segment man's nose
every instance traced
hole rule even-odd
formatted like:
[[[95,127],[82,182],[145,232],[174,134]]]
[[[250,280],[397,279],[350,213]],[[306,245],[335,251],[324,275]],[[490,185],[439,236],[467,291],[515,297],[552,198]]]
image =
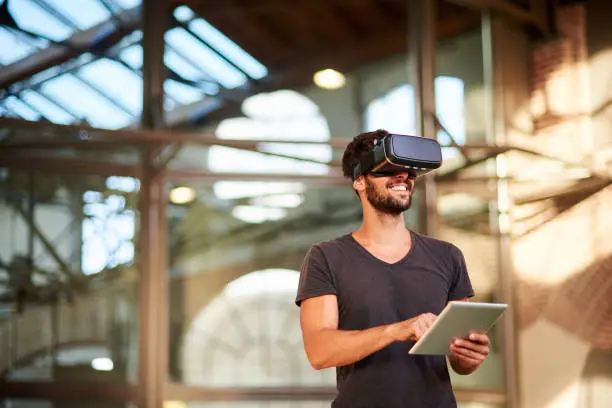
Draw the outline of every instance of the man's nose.
[[[398,180],[405,181],[410,178],[410,176],[408,172],[401,172],[399,173],[395,173],[394,175],[394,179]]]

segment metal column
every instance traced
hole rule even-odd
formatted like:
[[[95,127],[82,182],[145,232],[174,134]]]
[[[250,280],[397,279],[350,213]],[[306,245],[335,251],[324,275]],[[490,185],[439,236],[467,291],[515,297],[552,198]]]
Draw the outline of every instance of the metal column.
[[[142,169],[140,195],[139,278],[139,299],[138,404],[139,408],[163,408],[164,388],[166,382],[168,346],[167,310],[166,213],[165,183],[163,173],[154,165],[160,147],[145,147],[142,153]],[[166,0],[145,0],[143,6],[143,101],[142,124],[143,128],[156,129],[163,127],[164,121],[164,93],[163,89],[164,77],[164,35],[171,11]]]
[[[510,305],[502,324],[503,360],[506,403],[506,408],[514,408],[519,406],[518,364],[516,321],[515,309],[511,306],[516,305],[513,287],[513,269],[511,255],[511,220],[510,216],[511,206],[508,181],[503,178],[507,175],[507,158],[503,153],[496,157],[493,170],[495,178],[496,201],[491,207],[491,221],[492,231],[496,234],[500,284],[499,300]],[[506,132],[503,73],[505,68],[501,59],[503,53],[498,50],[503,47],[504,39],[502,28],[503,22],[493,17],[490,11],[483,11],[482,34],[484,65],[484,80],[486,100],[485,107],[485,117],[487,125],[487,139],[490,144],[504,145],[507,141]]]
[[[417,135],[434,139],[436,135],[435,116],[435,98],[434,79],[435,75],[436,19],[437,0],[410,0],[409,5],[409,28],[408,32],[409,54],[409,76],[415,92],[415,119]],[[433,174],[428,174],[420,180],[419,221],[421,232],[432,236],[436,236],[437,222],[436,194]]]
[[[143,80],[143,107],[141,123],[144,128],[159,129],[164,127],[164,92],[163,85],[165,77],[164,54],[164,35],[170,19],[171,11],[167,0],[144,0],[142,8],[143,32],[142,46],[143,50],[143,64],[142,68]]]

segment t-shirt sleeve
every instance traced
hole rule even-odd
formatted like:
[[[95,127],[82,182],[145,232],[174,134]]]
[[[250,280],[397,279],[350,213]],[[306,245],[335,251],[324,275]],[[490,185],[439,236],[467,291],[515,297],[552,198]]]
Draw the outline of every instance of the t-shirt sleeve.
[[[459,248],[452,246],[453,274],[452,285],[449,291],[448,301],[464,299],[465,298],[473,297],[474,293],[468,273],[464,256],[462,252]]]
[[[297,306],[301,306],[301,302],[306,299],[319,296],[331,294],[337,294],[336,289],[330,268],[321,249],[315,245],[307,253],[301,267],[299,283],[295,302]]]

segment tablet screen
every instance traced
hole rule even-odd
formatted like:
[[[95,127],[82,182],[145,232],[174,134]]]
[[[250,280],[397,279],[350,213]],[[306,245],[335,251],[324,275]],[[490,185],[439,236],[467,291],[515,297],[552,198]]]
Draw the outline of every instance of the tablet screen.
[[[454,301],[448,303],[444,310],[441,312],[432,326],[415,344],[408,353],[411,354],[446,355],[449,351],[451,341],[455,338],[467,336],[471,331],[486,333],[498,321],[509,305],[500,303],[485,303],[458,301]]]

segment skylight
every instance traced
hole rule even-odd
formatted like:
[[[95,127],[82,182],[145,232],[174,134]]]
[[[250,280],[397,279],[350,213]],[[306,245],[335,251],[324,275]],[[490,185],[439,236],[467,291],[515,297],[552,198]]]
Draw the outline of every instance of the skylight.
[[[71,74],[65,74],[44,83],[42,87],[42,91],[66,106],[74,112],[87,119],[90,124],[95,127],[108,128],[112,129],[127,126],[135,119],[107,100],[102,96],[81,82]]]
[[[224,35],[218,30],[202,18],[198,18],[189,23],[189,28],[206,41],[209,45],[228,58],[250,76],[255,79],[259,79],[267,75],[267,68],[247,53],[234,42]]]
[[[21,0],[19,1],[10,1],[9,6],[9,11],[14,18],[18,25],[20,27],[36,34],[40,34],[55,41],[62,41],[69,37],[73,31],[71,27],[60,21],[40,6],[29,0]]]
[[[76,1],[54,0],[45,0],[49,5],[73,22],[81,30],[85,30],[93,26],[109,19],[111,16],[110,12],[97,0],[80,0]]]
[[[181,83],[173,80],[167,79],[164,83],[164,91],[171,96],[176,100],[182,104],[187,104],[192,103],[199,100],[204,96],[202,92],[195,88]]]
[[[115,0],[115,3],[119,3],[118,4],[125,9],[128,9],[136,7],[140,5],[141,4],[141,0]]]
[[[24,103],[15,97],[11,96],[4,101],[4,105],[9,109],[24,119],[34,121],[39,119],[40,115],[35,111],[29,107]]]
[[[55,123],[62,124],[68,124],[72,123],[77,119],[69,113],[59,107],[41,95],[31,90],[27,90],[20,93],[20,97],[26,102],[31,105],[40,112],[47,118]]]
[[[85,78],[102,89],[108,94],[120,102],[123,106],[127,106],[133,115],[140,115],[142,108],[142,80],[138,75],[118,63],[108,59],[101,59],[87,65],[79,70],[80,75]]]
[[[4,65],[8,65],[22,59],[38,49],[37,48],[26,43],[17,35],[12,31],[3,27],[0,27],[0,48],[3,52],[0,52],[0,63]]]
[[[180,52],[184,54],[192,56],[193,60],[198,61],[200,68],[218,81],[223,86],[227,88],[234,88],[246,83],[246,76],[237,70],[209,48],[205,46],[183,29],[178,27],[167,31],[165,36],[167,43]]]
[[[123,61],[124,61],[132,68],[137,70],[141,69],[142,65],[143,55],[142,46],[139,44],[135,44],[128,47],[119,53],[119,55]]]
[[[8,112],[2,114],[40,121],[41,116],[57,123],[70,123],[85,119],[93,126],[104,128],[117,128],[131,125],[138,120],[142,110],[142,30],[134,30],[123,37],[112,49],[102,50],[106,54],[85,52],[67,62],[41,70],[26,80],[12,85],[2,106]],[[217,95],[221,87],[229,89],[245,85],[250,78],[258,79],[268,74],[266,68],[216,28],[185,6],[175,8],[174,16],[186,26],[176,27],[166,32],[165,64],[175,75],[165,80],[166,108],[173,108],[200,101],[208,95]],[[80,0],[76,1],[54,0],[14,0],[9,3],[9,11],[20,27],[56,42],[68,41],[80,31],[89,29],[114,18],[118,12],[140,6],[142,0]],[[49,46],[49,41],[33,37],[19,31],[0,26],[0,66],[10,65]]]

